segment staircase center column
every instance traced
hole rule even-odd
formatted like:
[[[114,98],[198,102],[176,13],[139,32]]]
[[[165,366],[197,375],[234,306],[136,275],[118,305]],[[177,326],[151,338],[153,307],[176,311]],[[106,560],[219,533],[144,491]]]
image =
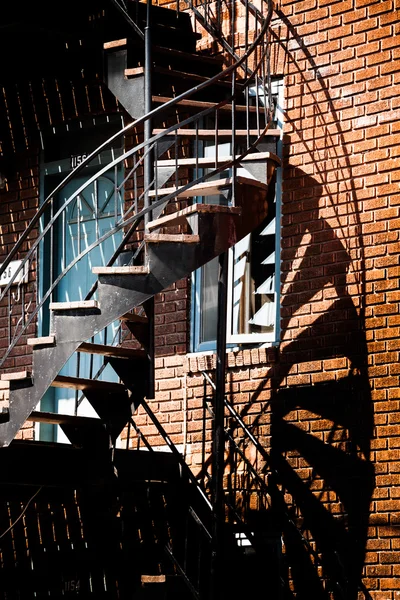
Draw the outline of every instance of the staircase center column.
[[[151,80],[152,74],[151,23],[151,0],[147,0],[146,22],[145,33],[145,62],[144,83],[145,87],[144,94],[144,104],[145,114],[150,113],[152,106],[152,89]],[[144,150],[147,154],[144,160],[144,204],[145,208],[150,207],[149,189],[153,176],[153,169],[152,152],[149,151],[149,147],[145,146]],[[152,119],[146,119],[144,126],[144,140],[147,141],[151,138],[152,130]],[[146,229],[148,222],[152,220],[151,213],[146,213],[144,219]]]
[[[216,382],[214,413],[213,464],[213,544],[211,572],[211,600],[215,600],[221,597],[222,581],[225,509],[223,480],[224,474],[224,451],[225,447],[224,416],[226,361],[227,300],[228,268],[228,252],[219,255],[218,302]]]

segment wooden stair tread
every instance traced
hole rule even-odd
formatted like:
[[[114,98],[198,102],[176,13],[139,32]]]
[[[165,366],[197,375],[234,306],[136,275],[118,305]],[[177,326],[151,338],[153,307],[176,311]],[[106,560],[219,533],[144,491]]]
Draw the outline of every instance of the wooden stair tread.
[[[84,342],[78,347],[77,351],[87,353],[94,354],[111,357],[124,358],[147,358],[147,354],[145,350],[141,349],[126,348],[118,346],[112,346],[94,343]]]
[[[148,266],[111,266],[109,267],[106,266],[102,267],[93,267],[91,271],[95,274],[102,275],[146,275],[150,272]]]
[[[184,234],[146,234],[144,238],[147,243],[159,243],[163,242],[178,243],[194,243],[196,244],[200,243],[200,236],[196,235]]]
[[[83,378],[58,375],[54,380],[51,387],[57,387],[62,388],[79,390],[83,391],[88,390],[107,391],[119,393],[124,392],[126,389],[124,385],[119,383],[106,381],[85,379]]]
[[[216,164],[223,164],[232,161],[232,156],[218,156],[218,159],[210,157],[204,158],[182,158],[175,161],[174,159],[162,160],[157,160],[156,167],[173,167],[176,165],[180,166],[193,167],[199,166],[200,167],[212,167]],[[277,155],[271,152],[261,152],[259,153],[254,153],[246,155],[240,162],[264,162],[268,160],[272,160],[279,165],[282,163]],[[236,160],[241,155],[236,155]]]
[[[99,427],[103,427],[103,423],[100,418],[92,417],[79,416],[73,415],[69,415],[54,413],[39,411],[33,411],[29,416],[27,420],[35,422],[38,422],[56,425],[73,425],[73,426],[90,425]]]
[[[27,341],[27,345],[33,347],[33,348],[43,346],[54,346],[55,344],[55,337],[54,335],[50,335],[48,336],[39,337],[33,338],[29,338]]]
[[[187,198],[197,196],[204,196],[218,194],[225,188],[229,188],[232,184],[232,178],[222,178],[215,181],[207,181],[193,186],[180,193],[177,194],[176,198]],[[238,184],[245,184],[260,188],[267,189],[267,185],[257,180],[248,178],[241,176],[237,176],[236,180]],[[171,187],[167,188],[162,188],[156,191],[153,190],[149,192],[149,197],[168,195],[177,191],[179,191],[180,187]]]
[[[178,224],[186,219],[187,216],[200,213],[207,214],[230,214],[241,215],[241,207],[234,207],[196,203],[183,209],[157,219],[148,223],[148,230],[150,231],[159,227]]]
[[[204,101],[189,99],[184,99],[177,102],[176,105],[183,106],[188,108],[203,109],[212,108],[217,104],[214,102]],[[156,96],[152,96],[152,101],[155,103],[160,103],[164,104],[174,99],[170,97]],[[260,113],[264,113],[264,108],[262,107],[249,106],[248,108],[249,112],[254,113],[258,112]],[[233,106],[229,103],[228,103],[219,108],[219,111],[227,111],[231,112]],[[236,104],[235,109],[239,112],[246,112],[247,108],[245,105],[240,105]]]
[[[193,129],[181,128],[167,133],[167,129],[153,129],[153,135],[162,134],[169,136],[173,136],[178,135],[184,137],[196,137],[196,135],[200,138],[210,138],[214,139],[216,135],[216,130],[210,129]],[[260,134],[259,130],[250,130],[244,129],[242,130],[236,130],[235,133],[236,137],[247,137],[248,134],[251,137],[258,137]],[[232,138],[232,129],[220,129],[218,132],[218,138]],[[281,131],[278,129],[270,129],[265,133],[264,137],[280,137]]]
[[[73,310],[80,309],[95,309],[99,308],[97,300],[87,300],[85,301],[59,302],[54,302],[50,303],[50,310],[55,311]]]

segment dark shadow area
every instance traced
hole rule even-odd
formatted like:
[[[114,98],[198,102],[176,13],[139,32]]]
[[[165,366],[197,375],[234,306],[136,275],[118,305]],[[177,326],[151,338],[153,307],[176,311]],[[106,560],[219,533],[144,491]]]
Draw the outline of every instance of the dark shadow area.
[[[193,598],[176,564],[184,565],[188,577],[208,583],[210,551],[208,543],[189,514],[190,490],[171,454],[117,450],[114,462],[99,459],[98,455],[65,445],[14,444],[0,451],[2,462],[7,464],[0,479],[0,600],[29,600],[51,598],[58,600],[69,598],[116,600],[160,598]],[[167,545],[172,550],[173,560],[166,551]]]

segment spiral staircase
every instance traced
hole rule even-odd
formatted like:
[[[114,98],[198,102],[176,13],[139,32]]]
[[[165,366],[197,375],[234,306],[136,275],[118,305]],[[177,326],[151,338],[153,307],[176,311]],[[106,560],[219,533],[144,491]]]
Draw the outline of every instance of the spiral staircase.
[[[33,349],[32,369],[20,371],[6,369],[1,376],[1,388],[8,397],[1,410],[0,437],[3,456],[26,421],[58,425],[76,450],[81,449],[91,456],[91,464],[102,461],[107,468],[99,470],[102,483],[110,487],[124,470],[124,460],[116,448],[117,438],[141,405],[156,425],[180,467],[180,476],[171,475],[176,493],[163,489],[157,499],[165,508],[175,504],[175,513],[158,530],[158,545],[169,558],[170,570],[160,571],[160,558],[147,558],[141,569],[141,584],[136,597],[212,598],[218,592],[209,588],[208,578],[212,557],[212,512],[210,502],[151,410],[148,400],[154,397],[154,296],[221,254],[259,226],[267,215],[268,190],[280,161],[275,150],[279,131],[273,128],[273,103],[271,91],[269,26],[273,9],[272,2],[265,3],[260,11],[250,4],[232,3],[231,33],[233,38],[235,18],[245,24],[245,40],[239,55],[231,42],[230,35],[224,34],[218,11],[219,4],[188,5],[197,27],[223,52],[217,55],[195,50],[201,35],[194,31],[188,12],[181,12],[182,4],[167,9],[135,2],[112,0],[110,4],[124,26],[105,28],[100,14],[104,60],[104,83],[117,99],[129,123],[88,156],[49,194],[0,268],[0,277],[18,257],[23,257],[0,297],[9,306],[8,345],[1,360],[3,365],[24,340]],[[43,290],[37,303],[27,307],[23,286],[45,252],[52,254],[55,236],[67,236],[66,214],[87,188],[120,167],[124,177],[111,193],[125,200],[116,202],[113,226],[68,261],[65,256],[59,269],[51,269],[47,288]],[[60,281],[107,240],[115,240],[113,253],[103,265],[92,265],[96,281],[79,301],[60,300]],[[108,381],[91,367],[89,377],[65,375],[62,370],[72,356],[80,356],[100,357],[115,370],[119,381]],[[65,388],[76,392],[75,415],[40,410],[40,402],[50,388]],[[89,166],[90,176],[58,205],[54,199]],[[174,531],[179,539],[179,517],[184,513],[189,515],[193,534],[173,544]],[[97,416],[82,416],[78,409],[83,396],[93,407]],[[103,156],[121,139],[123,152],[104,164]],[[29,335],[38,320],[49,323],[49,330],[37,338]],[[121,323],[114,343],[107,342],[106,329],[113,323]],[[120,342],[127,331],[137,341],[134,347]],[[168,588],[168,575],[174,575],[181,583]],[[69,454],[75,466],[79,472],[80,456]],[[221,155],[219,148],[225,141],[230,149]],[[194,555],[204,557],[195,567]],[[103,589],[96,597],[109,597]],[[164,480],[158,473],[148,478]],[[142,516],[154,525],[151,515]],[[214,147],[209,155],[204,149]]]

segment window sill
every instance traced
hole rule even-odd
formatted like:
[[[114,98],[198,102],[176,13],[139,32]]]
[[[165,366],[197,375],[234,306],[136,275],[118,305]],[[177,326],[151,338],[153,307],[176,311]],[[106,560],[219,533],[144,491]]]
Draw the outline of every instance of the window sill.
[[[227,349],[227,368],[229,369],[241,367],[267,365],[268,366],[276,363],[279,357],[279,345],[271,345],[267,347],[247,349],[239,348],[231,348]],[[186,373],[195,373],[203,371],[216,370],[216,355],[215,351],[209,350],[186,354],[185,369]]]

